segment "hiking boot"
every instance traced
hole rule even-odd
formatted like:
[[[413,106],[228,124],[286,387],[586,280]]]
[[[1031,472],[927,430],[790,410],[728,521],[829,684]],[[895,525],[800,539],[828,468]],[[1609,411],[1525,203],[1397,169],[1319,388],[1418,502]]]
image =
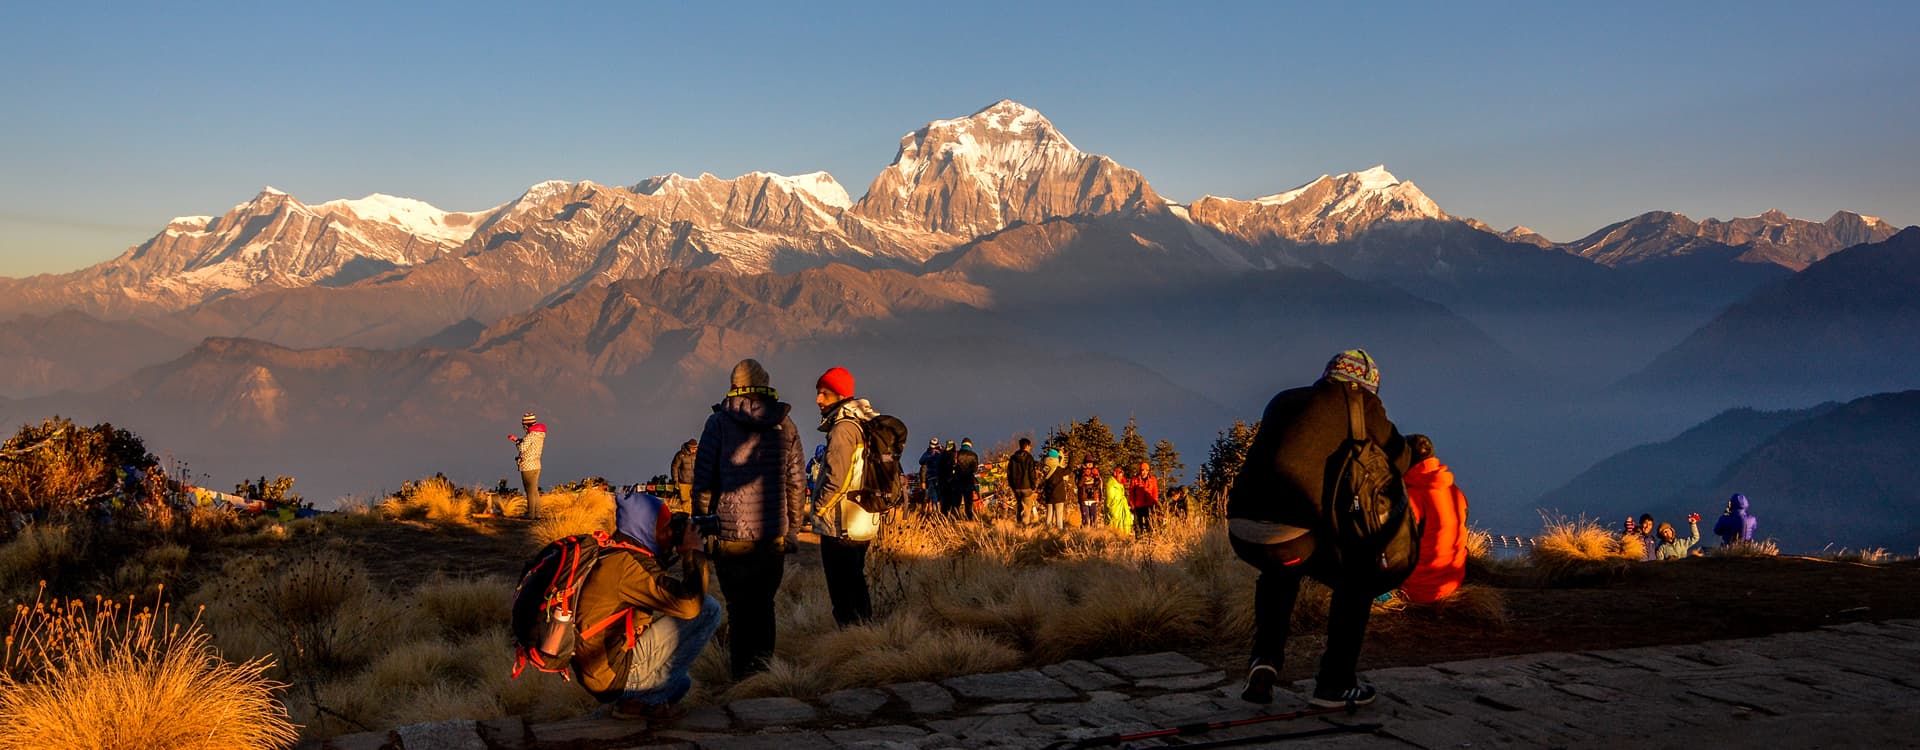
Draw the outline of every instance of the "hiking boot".
[[[1241,695],[1243,701],[1264,705],[1272,703],[1272,692],[1278,678],[1277,668],[1263,659],[1255,658],[1249,670],[1246,686]]]
[[[1367,705],[1374,701],[1376,694],[1376,689],[1369,685],[1360,685],[1343,690],[1333,691],[1316,687],[1310,699],[1310,704],[1317,707],[1332,708]]]

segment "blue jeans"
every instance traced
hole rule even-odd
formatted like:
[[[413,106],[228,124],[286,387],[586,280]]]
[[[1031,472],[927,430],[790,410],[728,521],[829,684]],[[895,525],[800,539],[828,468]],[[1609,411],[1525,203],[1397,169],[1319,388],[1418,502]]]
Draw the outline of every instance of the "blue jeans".
[[[691,690],[692,680],[689,673],[692,665],[716,631],[721,621],[722,608],[717,599],[710,595],[704,597],[699,613],[693,619],[683,620],[665,616],[654,619],[636,639],[629,675],[621,699],[652,704],[670,704],[680,700]]]

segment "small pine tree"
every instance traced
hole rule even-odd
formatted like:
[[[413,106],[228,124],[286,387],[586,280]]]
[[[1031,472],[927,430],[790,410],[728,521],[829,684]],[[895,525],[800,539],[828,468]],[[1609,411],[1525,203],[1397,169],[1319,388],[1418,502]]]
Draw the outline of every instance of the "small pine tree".
[[[1148,460],[1152,470],[1162,486],[1169,488],[1184,481],[1181,473],[1185,467],[1181,460],[1179,452],[1171,442],[1163,439],[1155,443]]]
[[[1140,433],[1136,420],[1130,416],[1119,442],[1119,458],[1127,469],[1130,475],[1141,463],[1149,461],[1148,443]]]
[[[1199,496],[1206,502],[1219,503],[1244,463],[1254,435],[1260,429],[1258,420],[1250,425],[1237,418],[1230,427],[1219,431],[1215,441],[1211,445],[1207,461],[1201,466],[1197,480]]]

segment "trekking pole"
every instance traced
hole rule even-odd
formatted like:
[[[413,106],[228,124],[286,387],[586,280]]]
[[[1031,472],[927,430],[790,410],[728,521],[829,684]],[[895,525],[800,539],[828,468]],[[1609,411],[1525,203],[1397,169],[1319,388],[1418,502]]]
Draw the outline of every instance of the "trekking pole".
[[[1065,740],[1046,746],[1046,750],[1065,750],[1118,745],[1125,742],[1165,737],[1199,734],[1215,730],[1256,724],[1340,713],[1353,714],[1358,707],[1350,702],[1346,706],[1314,708],[1242,719],[1181,725],[1175,727],[1136,733],[1112,735],[1075,740]]]

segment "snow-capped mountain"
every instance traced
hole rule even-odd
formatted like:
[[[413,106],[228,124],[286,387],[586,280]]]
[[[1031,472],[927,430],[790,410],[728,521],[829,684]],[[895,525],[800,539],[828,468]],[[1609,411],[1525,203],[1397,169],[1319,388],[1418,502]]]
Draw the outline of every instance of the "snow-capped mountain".
[[[1452,219],[1411,181],[1401,181],[1380,164],[1362,171],[1321,177],[1291,190],[1250,200],[1204,196],[1187,208],[1194,222],[1254,244],[1275,240],[1309,244],[1328,244],[1345,241],[1380,223],[1428,220],[1446,221]]]
[[[1651,212],[1607,226],[1575,242],[1562,244],[1561,248],[1604,265],[1619,267],[1662,258],[1685,255],[1717,248],[1735,248],[1745,250],[1736,257],[1741,262],[1776,264],[1797,271],[1840,250],[1863,243],[1880,242],[1896,234],[1897,228],[1878,218],[1840,210],[1822,223],[1792,217],[1776,209],[1757,216],[1724,221],[1713,219],[1696,222],[1681,214],[1662,211]]]
[[[1164,203],[1141,175],[1105,156],[1081,152],[1039,112],[1011,100],[1003,100],[964,118],[935,121],[904,136],[893,162],[876,177],[865,196],[851,209],[859,217],[883,224],[969,239],[1003,229],[1015,222],[1035,223],[1055,217],[1141,211]]]

